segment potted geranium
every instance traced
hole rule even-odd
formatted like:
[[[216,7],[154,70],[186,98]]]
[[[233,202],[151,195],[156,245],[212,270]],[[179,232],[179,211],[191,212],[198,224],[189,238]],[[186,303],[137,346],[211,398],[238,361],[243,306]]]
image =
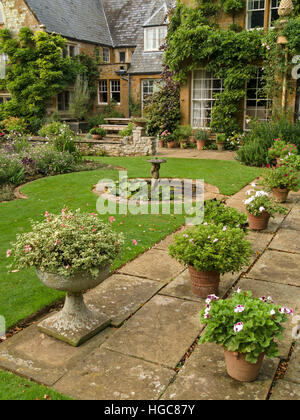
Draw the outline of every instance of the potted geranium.
[[[272,190],[276,202],[283,203],[287,200],[288,195],[290,191],[298,191],[300,187],[299,179],[297,171],[293,166],[283,164],[275,168],[266,170],[262,178],[262,184]]]
[[[79,345],[109,324],[109,319],[102,314],[90,311],[84,304],[82,293],[99,285],[108,275],[110,271],[110,265],[120,250],[123,243],[123,236],[113,231],[110,225],[103,223],[96,214],[90,214],[80,213],[80,209],[74,213],[64,209],[60,215],[52,215],[46,212],[45,216],[46,220],[42,222],[33,222],[32,231],[18,236],[16,242],[6,255],[13,258],[12,267],[18,270],[26,268],[34,267],[40,280],[48,287],[56,290],[68,292],[63,310],[40,323],[38,328],[44,332],[75,346]]]
[[[168,132],[168,133],[165,137],[165,138],[167,142],[167,147],[170,148],[175,148],[176,146],[175,136],[172,134]]]
[[[197,148],[198,150],[202,150],[205,147],[206,143],[209,139],[209,133],[207,130],[201,129],[197,129],[195,130],[194,131],[194,138],[197,144]]]
[[[238,228],[232,228],[220,225],[205,223],[185,230],[175,236],[174,243],[169,246],[169,254],[181,263],[186,264],[189,268],[193,294],[203,298],[212,293],[217,293],[220,280],[220,275],[229,272],[236,272],[249,262],[252,254],[251,246],[250,242],[245,239],[245,232]]]
[[[287,321],[287,314],[293,315],[293,311],[288,308],[275,305],[271,297],[254,298],[251,291],[243,291],[239,288],[229,299],[222,300],[214,296],[209,296],[206,302],[207,306],[201,311],[201,321],[206,327],[205,331],[200,340],[200,344],[207,342],[213,342],[224,348],[226,365],[228,374],[233,378],[239,381],[251,382],[257,378],[263,361],[264,355],[273,358],[278,356],[278,345],[276,340],[282,338],[282,333],[284,329],[281,324]]]
[[[226,139],[226,135],[223,133],[217,133],[216,136],[216,143],[219,151],[224,151]]]
[[[99,140],[106,136],[107,133],[106,130],[100,127],[95,127],[90,130],[90,134],[93,136],[93,139],[98,140]]]
[[[284,141],[279,138],[274,140],[274,143],[272,147],[268,149],[268,156],[271,161],[276,160],[278,165],[279,164],[281,163],[282,159],[291,154],[297,154],[297,148],[295,144],[288,144]]]
[[[273,198],[272,199],[266,191],[260,191],[250,190],[246,193],[249,197],[244,201],[246,208],[249,224],[250,229],[255,230],[263,230],[267,228],[270,217],[274,217],[276,213],[282,214],[286,214],[287,210],[285,207],[281,206],[275,202]]]

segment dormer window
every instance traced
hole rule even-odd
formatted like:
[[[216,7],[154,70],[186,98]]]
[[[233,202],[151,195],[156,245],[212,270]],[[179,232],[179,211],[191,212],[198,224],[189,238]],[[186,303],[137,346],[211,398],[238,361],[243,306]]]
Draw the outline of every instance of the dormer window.
[[[106,47],[103,47],[102,54],[102,58],[104,63],[110,63],[110,49]]]
[[[167,26],[159,26],[155,27],[148,27],[144,29],[144,50],[147,51],[159,51],[167,34]]]

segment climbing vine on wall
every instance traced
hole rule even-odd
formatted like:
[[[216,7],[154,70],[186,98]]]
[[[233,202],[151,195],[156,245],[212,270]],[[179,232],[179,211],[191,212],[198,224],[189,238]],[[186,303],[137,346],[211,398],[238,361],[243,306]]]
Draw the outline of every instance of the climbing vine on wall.
[[[68,57],[64,58],[61,51],[65,48],[65,40],[59,35],[51,35],[41,31],[33,33],[29,28],[22,28],[16,38],[11,36],[10,30],[4,29],[0,30],[0,52],[6,54],[9,59],[6,72],[6,79],[1,81],[1,90],[6,89],[11,93],[12,100],[0,106],[0,119],[4,119],[8,116],[15,116],[24,118],[33,132],[36,132],[41,124],[45,115],[47,103],[53,96],[67,88],[69,85],[73,84],[78,74],[88,74],[89,78],[89,84],[93,85],[96,71],[95,67],[88,57],[83,56],[73,59]]]
[[[210,22],[208,17],[203,12],[203,2],[202,7],[190,8],[178,2],[176,8],[172,13],[167,40],[167,46],[165,52],[165,64],[173,73],[176,81],[182,83],[186,82],[188,74],[195,69],[204,68],[218,78],[223,80],[224,91],[214,96],[216,100],[212,112],[211,128],[215,131],[221,131],[229,134],[239,129],[237,118],[245,92],[245,85],[256,73],[261,66],[265,69],[264,76],[266,85],[265,89],[270,100],[274,97],[278,88],[279,74],[285,72],[282,47],[277,44],[277,31],[266,32],[261,29],[237,32],[230,28],[225,30],[218,27],[215,22]],[[299,50],[300,44],[300,20],[297,26],[292,22],[286,27],[285,31],[289,32],[290,39],[289,44],[289,49]],[[224,10],[228,13],[236,13],[244,7],[244,1],[222,1]],[[295,35],[290,37],[292,31]]]

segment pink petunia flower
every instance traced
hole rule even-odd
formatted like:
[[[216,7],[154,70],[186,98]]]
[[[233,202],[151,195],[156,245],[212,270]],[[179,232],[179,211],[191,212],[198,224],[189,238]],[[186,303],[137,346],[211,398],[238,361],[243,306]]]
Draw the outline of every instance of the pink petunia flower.
[[[109,222],[112,223],[116,221],[115,217],[114,216],[110,216],[109,218]]]
[[[132,242],[133,245],[137,246],[138,244],[137,240],[135,239],[133,239]]]

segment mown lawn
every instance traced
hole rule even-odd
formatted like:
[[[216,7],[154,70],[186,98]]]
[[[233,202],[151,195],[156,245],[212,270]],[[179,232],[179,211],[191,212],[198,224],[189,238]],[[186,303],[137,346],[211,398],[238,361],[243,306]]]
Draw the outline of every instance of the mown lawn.
[[[16,273],[9,273],[7,267],[6,251],[18,233],[30,231],[30,220],[42,220],[45,211],[57,213],[66,206],[74,210],[78,208],[87,212],[95,212],[97,198],[91,191],[93,186],[102,178],[118,180],[118,170],[111,167],[95,171],[70,174],[41,179],[23,187],[21,192],[28,196],[28,200],[18,200],[6,203],[0,203],[0,221],[1,231],[0,254],[0,315],[5,316],[7,329],[37,311],[61,298],[62,294],[47,288],[38,280],[34,270],[28,270]],[[161,176],[201,179],[218,187],[222,194],[231,195],[238,191],[260,174],[260,170],[243,166],[236,162],[210,160],[176,159],[168,159],[168,163],[162,166]],[[114,229],[125,232],[126,242],[122,253],[115,262],[113,268],[119,267],[158,242],[172,232],[180,227],[184,222],[184,215],[115,215]],[[59,394],[54,391],[9,373],[0,370],[0,400],[30,400],[41,399],[64,400],[69,398]],[[146,158],[94,158],[110,165],[127,168],[129,177],[149,177],[150,166]],[[109,215],[100,216],[103,220],[108,221]],[[132,244],[133,239],[138,240],[138,247]]]
[[[71,398],[60,394],[44,386],[39,385],[35,383],[19,377],[8,372],[0,371],[0,400],[66,400],[71,400]]]
[[[47,288],[38,280],[34,270],[28,270],[16,273],[8,273],[7,265],[6,250],[10,248],[10,244],[15,238],[17,233],[25,232],[30,230],[30,219],[41,220],[46,211],[55,213],[60,212],[63,207],[68,206],[73,210],[79,208],[83,211],[95,212],[97,198],[91,191],[93,186],[102,178],[118,179],[118,171],[112,168],[93,171],[69,174],[41,179],[23,187],[22,192],[28,196],[28,200],[18,200],[6,203],[0,203],[0,220],[1,232],[0,255],[0,315],[5,317],[8,328],[64,295]],[[236,162],[229,162],[210,160],[176,159],[168,159],[168,163],[162,166],[161,176],[166,177],[204,178],[206,182],[210,183],[218,187],[223,194],[233,194],[259,175],[259,169],[242,166]],[[124,231],[126,238],[126,243],[122,253],[115,262],[113,268],[119,267],[156,243],[181,226],[184,222],[184,215],[129,215],[115,215],[116,221],[112,224],[117,231]],[[150,165],[145,158],[96,158],[108,164],[127,168],[129,177],[149,177]],[[138,242],[138,247],[131,244],[135,238]],[[109,215],[99,216],[107,222]]]

